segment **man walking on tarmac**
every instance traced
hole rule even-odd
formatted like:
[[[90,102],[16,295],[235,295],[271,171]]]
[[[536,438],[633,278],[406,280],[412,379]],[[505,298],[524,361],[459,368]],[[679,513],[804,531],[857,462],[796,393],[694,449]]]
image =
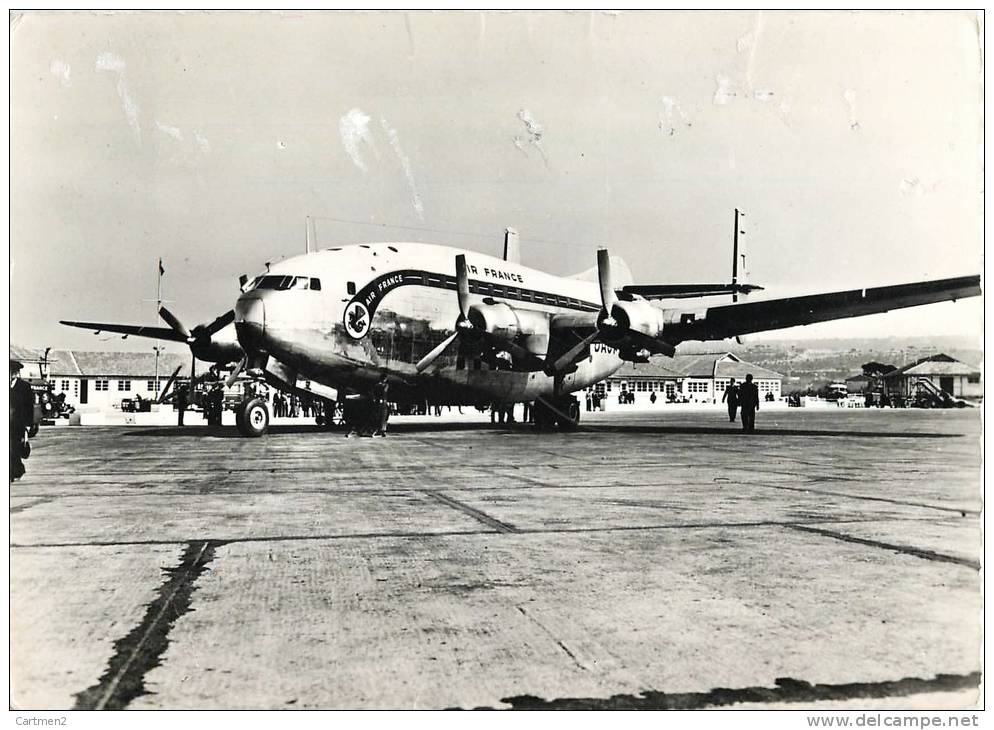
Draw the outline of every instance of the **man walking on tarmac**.
[[[741,409],[741,417],[744,432],[754,432],[755,428],[755,413],[759,408],[759,401],[758,388],[753,381],[753,375],[750,373],[746,375],[746,381],[739,388],[738,402]]]
[[[388,393],[389,387],[386,374],[382,374],[379,380],[372,390],[373,402],[374,418],[378,418],[378,428],[372,435],[386,438],[389,415]]]
[[[730,378],[729,383],[723,394],[722,401],[727,403],[728,414],[730,422],[735,422],[736,413],[739,403],[739,386],[735,385],[735,378]]]
[[[22,477],[25,472],[23,461],[31,451],[28,445],[28,432],[34,425],[34,394],[29,384],[19,376],[23,365],[18,361],[11,359],[10,364],[9,436],[9,481],[12,482]]]

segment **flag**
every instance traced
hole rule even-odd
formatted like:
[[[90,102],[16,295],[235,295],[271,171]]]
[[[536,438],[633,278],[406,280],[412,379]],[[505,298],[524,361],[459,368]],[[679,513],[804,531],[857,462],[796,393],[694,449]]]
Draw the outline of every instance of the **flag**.
[[[161,276],[165,273],[161,257],[160,256],[158,264],[159,274]]]

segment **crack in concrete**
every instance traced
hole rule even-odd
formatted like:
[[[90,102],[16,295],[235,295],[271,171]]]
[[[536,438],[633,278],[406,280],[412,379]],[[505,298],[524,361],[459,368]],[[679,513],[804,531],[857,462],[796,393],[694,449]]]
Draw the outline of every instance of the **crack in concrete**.
[[[31,508],[47,502],[53,501],[57,497],[43,497],[16,506],[10,507],[9,514],[14,514],[19,513]]]
[[[125,636],[114,643],[115,653],[108,662],[107,668],[96,684],[78,693],[75,710],[110,710],[123,709],[135,698],[146,693],[144,678],[147,672],[160,664],[160,660],[169,643],[168,635],[177,618],[192,610],[190,604],[196,581],[213,559],[216,547],[224,543],[209,540],[189,543],[178,566],[164,569],[169,578],[158,590],[158,597],[149,604],[141,622]]]
[[[482,523],[491,527],[501,533],[517,533],[521,531],[513,525],[501,521],[481,511],[455,499],[437,490],[423,489],[418,491],[473,518]]]
[[[706,692],[674,693],[647,691],[640,694],[616,695],[606,698],[564,698],[548,700],[529,695],[521,695],[501,699],[514,710],[689,710],[732,705],[742,703],[796,703],[875,698],[978,689],[981,677],[980,672],[966,674],[939,674],[930,679],[908,678],[892,681],[813,685],[805,681],[788,678],[775,679],[776,687],[716,688]],[[488,707],[478,707],[477,709],[495,709]]]
[[[981,567],[979,560],[975,560],[936,552],[926,549],[889,543],[850,535],[820,528],[796,524],[784,525],[789,529],[815,534],[836,539],[841,541],[875,547],[932,561],[951,563],[971,568],[979,571]]]
[[[501,522],[505,529],[499,530],[494,525],[489,525],[500,532],[529,535],[604,533],[657,530],[732,529],[761,527],[790,527],[805,524],[853,524],[883,521],[878,517],[838,519],[833,520],[819,517],[806,523],[794,521],[768,520],[733,522],[707,522],[676,524],[638,525],[624,525],[592,527],[522,528]],[[403,531],[305,535],[282,535],[221,538],[210,542],[218,544],[319,541],[358,539],[419,539],[482,535],[493,535],[492,530],[452,530],[432,532]],[[170,545],[189,543],[189,538],[166,539],[49,543],[11,543],[9,548],[16,549],[141,546]],[[915,518],[889,518],[887,522],[920,521]],[[480,512],[484,518],[500,522]]]
[[[536,618],[527,612],[523,606],[517,604],[516,608],[522,615],[537,626],[554,641],[561,651],[565,653],[573,662],[579,668],[584,671],[590,671],[566,645],[563,641],[558,638],[552,631]]]

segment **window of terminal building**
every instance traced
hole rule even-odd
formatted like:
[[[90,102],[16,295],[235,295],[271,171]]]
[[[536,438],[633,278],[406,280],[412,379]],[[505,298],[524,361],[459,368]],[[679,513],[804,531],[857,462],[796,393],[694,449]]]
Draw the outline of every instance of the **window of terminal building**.
[[[968,383],[973,384],[979,384],[980,380],[980,374],[972,374],[967,377]]]
[[[97,391],[109,391],[109,380],[105,379],[96,379],[94,382],[94,389]]]
[[[152,379],[147,381],[146,386],[147,391],[152,392],[159,392],[159,386],[158,381]]]
[[[70,382],[68,379],[64,379],[60,381],[60,390],[63,391],[68,391],[70,387]]]
[[[131,380],[118,380],[118,391],[127,391],[131,389]]]

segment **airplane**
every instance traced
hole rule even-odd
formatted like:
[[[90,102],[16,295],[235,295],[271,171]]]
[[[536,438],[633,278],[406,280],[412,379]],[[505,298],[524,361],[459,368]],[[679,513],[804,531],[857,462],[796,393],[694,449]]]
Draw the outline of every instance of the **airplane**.
[[[441,245],[407,242],[366,243],[328,248],[285,259],[254,278],[241,277],[241,291],[233,310],[189,332],[163,307],[160,312],[170,329],[69,321],[62,324],[188,342],[194,355],[217,362],[239,361],[228,382],[247,375],[289,392],[301,392],[300,381],[312,381],[311,394],[323,399],[321,385],[340,400],[345,393],[366,397],[385,374],[391,401],[404,404],[477,405],[533,401],[537,427],[570,429],[578,423],[581,409],[573,393],[605,379],[626,361],[645,362],[654,354],[672,356],[681,342],[713,340],[981,295],[979,275],[749,302],[737,298],[761,288],[737,279],[739,253],[736,235],[732,281],[726,284],[635,284],[624,261],[599,248],[595,268],[565,278],[520,265],[515,231],[508,228],[503,259]],[[243,436],[257,437],[267,433],[271,417],[265,400],[250,394],[238,405],[236,423]],[[732,303],[708,304],[700,298],[731,294]],[[351,419],[367,418],[362,408],[353,408]],[[233,324],[237,346],[223,333]]]

